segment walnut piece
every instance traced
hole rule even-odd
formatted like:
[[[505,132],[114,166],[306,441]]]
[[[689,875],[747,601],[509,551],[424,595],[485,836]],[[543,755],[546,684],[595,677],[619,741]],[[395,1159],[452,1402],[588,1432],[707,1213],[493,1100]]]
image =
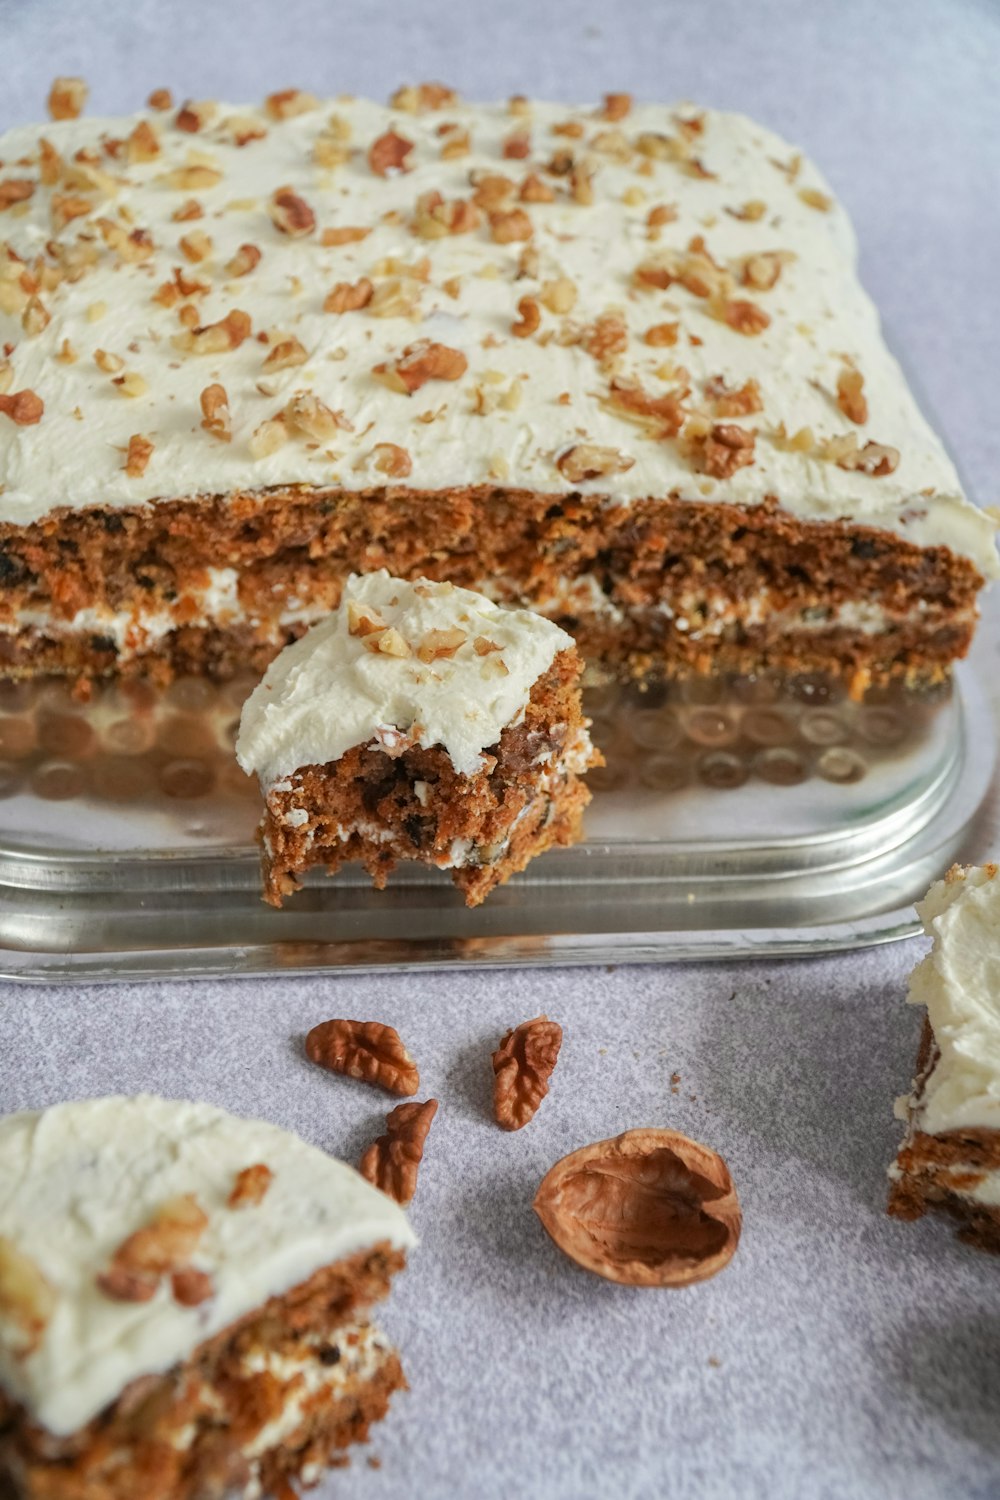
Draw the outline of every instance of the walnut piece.
[[[656,438],[670,438],[676,436],[683,424],[685,413],[683,401],[687,393],[685,387],[666,392],[662,396],[653,397],[632,381],[613,379],[610,384],[608,404],[614,411],[641,425]]]
[[[337,282],[323,301],[323,311],[329,313],[341,313],[363,309],[371,302],[374,292],[373,283],[366,277],[362,277],[355,283]]]
[[[239,1171],[237,1175],[232,1189],[227,1200],[227,1206],[234,1210],[257,1206],[261,1203],[269,1188],[273,1177],[271,1169],[265,1163],[255,1163]]]
[[[864,391],[864,380],[860,370],[848,364],[839,373],[837,383],[837,405],[847,418],[859,426],[868,420],[868,406]]]
[[[407,449],[393,443],[379,443],[372,450],[372,456],[376,470],[392,478],[406,478],[412,473],[412,460]]]
[[[374,140],[367,154],[368,165],[373,173],[384,178],[392,171],[404,172],[408,171],[407,159],[415,144],[391,130]]]
[[[595,478],[626,471],[634,465],[634,459],[617,449],[593,444],[576,444],[556,458],[556,466],[568,482],[575,484]]]
[[[243,276],[255,269],[262,259],[262,253],[258,247],[250,243],[246,243],[239,246],[237,250],[224,267],[226,275],[234,278]]]
[[[419,1087],[419,1071],[394,1028],[377,1022],[335,1019],[321,1023],[311,1029],[306,1038],[306,1052],[310,1060],[329,1070],[376,1085],[398,1095],[414,1095]],[[354,633],[369,635],[370,630],[359,631]]]
[[[530,217],[523,209],[514,209],[509,211],[497,210],[489,213],[489,221],[491,236],[494,242],[502,244],[529,240],[534,232]]]
[[[722,312],[723,320],[735,331],[746,336],[756,336],[765,330],[771,323],[770,315],[756,304],[745,299],[727,299],[723,305]]]
[[[15,1349],[16,1354],[27,1355],[37,1348],[54,1310],[55,1295],[45,1276],[35,1262],[10,1239],[0,1234],[0,1317],[13,1324],[17,1331]]]
[[[507,1031],[492,1057],[494,1076],[494,1113],[498,1124],[504,1129],[511,1131],[523,1128],[534,1116],[549,1087],[549,1079],[556,1065],[562,1040],[562,1027],[542,1014]]]
[[[705,395],[715,405],[715,414],[720,417],[747,415],[759,412],[764,408],[759,383],[752,377],[748,378],[740,388],[729,387],[722,375],[709,378],[705,386]]]
[[[821,455],[845,470],[861,472],[872,477],[883,477],[895,471],[899,464],[900,454],[896,448],[871,441],[858,448],[856,434],[850,433],[843,436],[829,439],[822,445]]]
[[[350,425],[341,412],[333,410],[312,392],[296,392],[286,404],[281,416],[291,434],[319,443],[326,442],[339,430],[349,429]]]
[[[29,199],[35,191],[35,183],[29,179],[10,178],[0,181],[0,211],[6,210],[15,204]],[[85,205],[83,212],[89,212],[90,206],[84,199]]]
[[[222,319],[214,323],[186,329],[184,333],[173,336],[171,341],[175,348],[186,354],[205,355],[222,353],[238,348],[251,333],[252,327],[250,316],[240,309],[233,309]]]
[[[532,297],[525,296],[520,299],[517,306],[518,318],[511,324],[511,332],[515,337],[522,338],[528,337],[536,331],[542,321],[538,301]]]
[[[78,77],[57,77],[52,83],[48,97],[48,109],[52,120],[77,119],[83,111],[89,92],[86,81]]]
[[[0,395],[0,415],[4,415],[17,425],[26,426],[38,424],[44,412],[44,402],[33,390],[26,389],[6,395]]]
[[[360,227],[338,227],[321,230],[320,243],[324,246],[337,246],[361,241],[371,233],[371,229]]]
[[[439,659],[451,659],[468,638],[466,632],[456,627],[430,630],[424,635],[417,649],[417,656],[423,663],[430,663]]]
[[[715,423],[701,445],[701,467],[703,472],[711,477],[723,479],[731,477],[739,468],[753,464],[756,433],[734,424]]]
[[[308,361],[308,352],[295,336],[284,339],[279,339],[270,350],[263,362],[262,368],[272,373],[282,369],[300,366]]]
[[[161,112],[169,110],[173,103],[173,97],[171,91],[166,88],[156,88],[148,96],[147,103],[150,108]]]
[[[198,1306],[214,1295],[214,1286],[210,1276],[205,1272],[194,1267],[188,1266],[174,1271],[171,1275],[171,1288],[174,1299],[179,1305],[187,1307]]]
[[[668,347],[676,345],[679,332],[679,324],[675,322],[665,322],[649,327],[643,336],[645,343],[653,347]]]
[[[738,1245],[742,1221],[737,1197],[727,1165],[717,1153],[677,1132],[652,1128],[627,1131],[617,1137],[585,1146],[562,1159],[545,1175],[532,1206],[555,1244],[582,1268],[611,1281],[634,1286],[685,1286],[707,1279],[726,1267]]]
[[[386,384],[404,394],[410,395],[431,380],[455,381],[467,371],[467,358],[462,352],[448,346],[424,339],[407,346],[394,362],[378,364],[372,372],[383,378]]]
[[[387,1131],[366,1149],[359,1164],[360,1173],[371,1183],[404,1207],[411,1202],[415,1193],[419,1168],[427,1135],[439,1104],[432,1099],[422,1102],[410,1102],[398,1105],[386,1117]]]
[[[272,196],[268,210],[273,223],[279,231],[292,238],[305,237],[312,233],[316,226],[315,214],[306,201],[288,186],[278,188]]]
[[[231,441],[232,435],[231,416],[226,389],[220,384],[214,383],[201,390],[200,403],[203,416],[201,427],[219,440],[225,442]]]
[[[628,115],[632,106],[632,95],[624,92],[611,92],[604,95],[603,108],[599,111],[600,117],[610,121],[619,121]]]
[[[208,1218],[193,1195],[187,1194],[168,1201],[159,1208],[150,1223],[132,1233],[115,1250],[108,1268],[97,1276],[98,1287],[115,1300],[145,1301],[155,1294],[158,1282],[164,1276],[186,1268],[191,1256],[208,1225]]]
[[[311,111],[318,107],[319,102],[315,95],[293,88],[271,93],[265,100],[265,112],[274,120],[285,120]]]
[[[124,467],[127,477],[138,478],[144,474],[154,450],[154,446],[152,442],[141,434],[134,434],[129,438]]]

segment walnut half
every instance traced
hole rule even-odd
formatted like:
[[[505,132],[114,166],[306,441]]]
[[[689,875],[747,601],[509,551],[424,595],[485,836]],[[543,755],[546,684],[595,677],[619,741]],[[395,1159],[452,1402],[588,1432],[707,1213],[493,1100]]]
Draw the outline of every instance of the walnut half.
[[[319,1024],[311,1029],[306,1038],[306,1053],[310,1060],[326,1069],[374,1084],[400,1095],[415,1095],[420,1085],[418,1068],[393,1027],[378,1022],[334,1019]]]
[[[562,1027],[542,1014],[506,1032],[492,1058],[494,1074],[494,1114],[498,1124],[505,1130],[519,1130],[532,1119],[548,1090],[550,1078],[557,1061],[562,1041]]]
[[[363,1177],[404,1207],[411,1202],[416,1189],[417,1176],[425,1141],[438,1106],[437,1101],[432,1099],[422,1102],[407,1102],[396,1106],[386,1117],[386,1132],[368,1147],[362,1157],[358,1167]]]
[[[738,1245],[742,1222],[737,1196],[726,1164],[717,1153],[677,1132],[652,1128],[635,1130],[580,1148],[552,1166],[539,1187],[533,1206],[554,1243],[582,1268],[611,1281],[634,1286],[685,1286],[707,1279],[726,1267]]]

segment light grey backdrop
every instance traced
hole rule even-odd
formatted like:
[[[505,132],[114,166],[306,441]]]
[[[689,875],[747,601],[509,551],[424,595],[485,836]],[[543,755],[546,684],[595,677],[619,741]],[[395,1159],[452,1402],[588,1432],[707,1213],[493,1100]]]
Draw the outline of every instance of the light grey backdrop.
[[[1000,1497],[1000,1264],[960,1247],[942,1224],[897,1225],[884,1218],[884,1170],[897,1141],[890,1100],[908,1084],[920,1021],[901,999],[919,944],[808,963],[351,979],[0,992],[0,1110],[39,1106],[72,1095],[153,1088],[267,1116],[352,1159],[379,1125],[381,1099],[360,1085],[327,1077],[302,1061],[301,1034],[331,1014],[378,1018],[398,1026],[421,1065],[424,1091],[441,1099],[412,1216],[423,1241],[384,1318],[402,1347],[412,1387],[376,1436],[377,1472],[360,1457],[321,1492],[351,1500],[441,1500],[453,1496],[532,1500],[893,1497]],[[648,98],[684,98],[751,111],[817,156],[852,211],[863,243],[865,276],[980,499],[1000,499],[1000,275],[1000,12],[985,0],[789,3],[714,0],[554,3],[550,0],[396,0],[92,1],[0,0],[0,126],[41,117],[51,75],[81,72],[91,81],[93,110],[131,109],[160,83],[194,97],[255,98],[284,85],[385,95],[399,82],[440,76],[472,97],[524,92],[577,100],[622,87]],[[528,1209],[540,1175],[565,1150],[632,1125],[669,1124],[712,1143],[729,1159],[745,1208],[744,1243],[728,1272],[705,1286],[671,1294],[613,1288],[579,1273],[552,1248]],[[567,1033],[551,1096],[527,1131],[504,1137],[489,1121],[489,1053],[505,1026],[546,1010]],[[995,679],[997,647],[984,639],[979,663]]]

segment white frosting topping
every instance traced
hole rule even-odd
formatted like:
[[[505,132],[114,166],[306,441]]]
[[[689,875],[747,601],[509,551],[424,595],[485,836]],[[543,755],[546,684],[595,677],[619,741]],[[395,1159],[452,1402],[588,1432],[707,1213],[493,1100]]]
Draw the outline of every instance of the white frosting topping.
[[[951,872],[945,880],[937,882],[917,909],[928,935],[933,938],[933,948],[912,973],[908,998],[911,1003],[926,1006],[940,1056],[924,1084],[922,1096],[916,1103],[915,1126],[931,1134],[974,1126],[1000,1130],[1000,881],[996,864]]]
[[[578,488],[626,501],[640,497],[727,498],[753,506],[769,495],[803,519],[853,518],[924,545],[943,544],[997,575],[993,522],[965,500],[952,464],[917,408],[857,278],[852,228],[821,176],[775,135],[743,116],[639,105],[618,120],[552,103],[470,106],[451,101],[422,112],[339,98],[278,120],[271,112],[219,104],[194,134],[157,112],[17,128],[0,137],[0,236],[27,265],[0,259],[0,344],[13,344],[7,392],[33,391],[45,404],[37,426],[0,416],[0,520],[22,524],[59,506],[118,505],[202,493],[257,491],[294,482],[355,490],[399,481],[420,491],[496,482],[560,496]],[[637,383],[651,398],[686,390],[685,411],[757,431],[754,462],[721,479],[705,473],[704,449],[634,421],[608,398],[613,378]],[[458,379],[432,379],[408,396],[372,373],[421,338],[459,352],[467,366]],[[683,256],[696,236],[731,279],[727,298],[700,296],[697,274],[661,287],[636,284],[639,264]],[[251,318],[253,334],[224,352],[188,354],[174,346],[184,317],[206,327],[239,310]],[[880,477],[840,467],[816,445],[844,434],[899,450],[898,468]],[[311,433],[283,422],[252,444],[253,434],[303,392],[321,399],[342,425]],[[267,212],[273,193],[287,186],[309,207],[316,225],[299,236],[281,232]],[[758,380],[762,411],[722,418],[706,383],[717,376],[734,388]],[[582,479],[556,466],[569,448],[584,444],[607,449],[627,467]],[[213,383],[224,386],[231,418],[231,442],[203,430],[199,394]],[[836,388],[848,360],[861,373],[868,417],[857,426],[837,407]],[[391,130],[412,146],[401,169],[377,176],[368,149]],[[755,337],[737,332],[723,317],[731,301],[751,302],[771,320]],[[609,311],[624,321],[621,347],[602,361],[588,332]],[[323,311],[333,287],[364,283],[355,310]],[[473,228],[434,237],[458,200],[464,215],[477,191]],[[145,469],[126,472],[123,454],[134,434],[153,444]],[[535,299],[538,326],[524,338],[511,332],[521,298]],[[744,282],[747,257],[780,253],[779,279],[767,289],[767,262]],[[242,245],[260,252],[259,264],[237,276],[229,262]],[[796,452],[780,445],[784,433],[811,431],[815,442]],[[645,342],[648,329],[676,324],[676,344]],[[52,252],[77,258],[57,285]],[[481,183],[484,175],[510,179],[508,198]],[[153,298],[180,267],[184,290]],[[364,238],[330,244],[330,231],[367,230]],[[265,361],[290,340],[297,363]],[[428,192],[443,195],[444,209],[417,203]],[[517,218],[490,221],[490,201]],[[41,136],[59,155],[39,158]],[[503,155],[510,136],[524,156]]]
[[[243,707],[235,754],[245,772],[256,772],[265,787],[305,766],[333,762],[354,746],[373,744],[390,752],[411,744],[444,748],[458,773],[472,776],[482,768],[484,750],[497,742],[503,729],[521,719],[533,685],[561,650],[573,647],[572,638],[556,625],[526,610],[504,609],[471,591],[427,580],[404,582],[381,571],[348,579],[339,609],[279,654]],[[395,652],[370,649],[384,634]],[[366,621],[380,627],[360,635]]]
[[[22,1323],[0,1301],[0,1383],[43,1427],[65,1436],[91,1419],[139,1375],[164,1372],[236,1319],[301,1282],[322,1267],[383,1240],[405,1250],[416,1243],[402,1210],[352,1169],[273,1124],[237,1118],[209,1104],[141,1097],[84,1100],[0,1119],[0,1236],[40,1271],[53,1297],[51,1313],[36,1347],[25,1355]],[[97,1279],[127,1236],[149,1223],[167,1200],[193,1193],[209,1221],[191,1261],[213,1279],[214,1295],[196,1308],[175,1302],[166,1277],[150,1302],[115,1301],[98,1288]],[[259,1205],[232,1209],[226,1205],[237,1173],[258,1162],[269,1166],[274,1178]]]

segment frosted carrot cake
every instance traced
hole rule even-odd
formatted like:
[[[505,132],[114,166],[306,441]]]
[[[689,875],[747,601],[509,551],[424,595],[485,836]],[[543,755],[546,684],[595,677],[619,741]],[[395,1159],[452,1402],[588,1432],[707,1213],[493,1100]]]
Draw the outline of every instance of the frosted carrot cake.
[[[467,104],[440,84],[401,89],[388,105],[281,90],[256,107],[152,95],[149,108],[118,118],[75,118],[83,91],[64,86],[52,122],[0,134],[0,668],[7,673],[261,669],[284,644],[337,604],[347,575],[385,567],[396,576],[441,578],[547,614],[575,636],[585,657],[624,672],[831,667],[868,677],[935,678],[968,649],[980,586],[997,573],[993,521],[966,500],[951,460],[918,409],[858,279],[851,223],[816,168],[770,130],[738,114],[633,102],[622,93],[583,109],[517,98],[500,105]]]
[[[232,1491],[248,1500],[286,1490],[288,1479],[316,1480],[325,1464],[384,1415],[392,1392],[404,1384],[397,1353],[367,1317],[415,1241],[402,1210],[346,1166],[270,1123],[240,1119],[207,1104],[144,1097],[83,1100],[0,1119],[0,1492],[24,1500],[198,1500]]]
[[[265,898],[279,906],[307,868],[320,864],[333,874],[345,861],[361,861],[380,889],[399,860],[412,860],[446,870],[472,906],[544,850],[576,839],[589,793],[580,775],[602,759],[592,746],[580,704],[581,662],[571,637],[552,622],[524,610],[505,609],[452,584],[394,579],[382,571],[349,579],[339,609],[279,654],[243,708],[236,750],[241,766],[257,775],[266,804],[261,829]]]

